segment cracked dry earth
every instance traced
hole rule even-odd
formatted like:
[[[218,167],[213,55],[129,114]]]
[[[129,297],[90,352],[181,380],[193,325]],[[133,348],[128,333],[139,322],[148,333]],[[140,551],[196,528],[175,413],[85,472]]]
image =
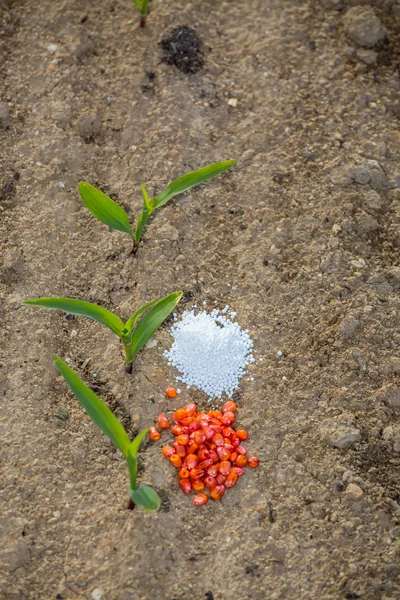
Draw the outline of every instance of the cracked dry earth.
[[[388,34],[371,49],[357,47],[345,27],[348,4],[339,0],[160,1],[153,0],[147,28],[139,29],[136,7],[126,0],[1,1],[0,89],[1,191],[1,459],[0,596],[7,600],[233,600],[394,600],[400,597],[400,383],[399,261],[400,183],[400,8],[391,0],[370,3]],[[177,289],[186,292],[177,312],[206,300],[209,307],[231,305],[241,326],[248,327],[263,361],[255,364],[236,395],[239,423],[251,432],[247,447],[262,460],[259,469],[247,472],[222,500],[197,509],[177,487],[175,471],[160,455],[161,443],[144,445],[140,479],[157,487],[164,500],[158,515],[127,511],[127,475],[124,461],[83,412],[52,366],[54,352],[66,359],[119,416],[131,434],[151,424],[160,411],[169,413],[191,399],[206,407],[205,395],[187,390],[171,401],[163,394],[175,375],[161,355],[171,342],[167,323],[155,334],[157,345],[140,353],[132,377],[123,373],[123,359],[113,334],[86,319],[19,305],[22,299],[39,296],[70,296],[98,303],[127,318],[139,304]],[[75,188],[83,178],[113,196],[134,219],[141,207],[139,184],[156,194],[174,177],[214,161],[237,157],[235,169],[169,203],[151,222],[136,258],[131,255],[128,237],[104,227],[83,208]],[[179,24],[194,28],[203,43],[204,68],[189,76],[161,60],[161,40]]]

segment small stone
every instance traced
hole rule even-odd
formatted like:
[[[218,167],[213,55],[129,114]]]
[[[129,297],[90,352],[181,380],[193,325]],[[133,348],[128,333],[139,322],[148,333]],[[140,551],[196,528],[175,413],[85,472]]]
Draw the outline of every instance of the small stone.
[[[101,600],[103,596],[104,592],[104,590],[99,588],[95,588],[91,594],[92,599],[95,600]]]
[[[50,54],[54,54],[57,50],[57,46],[54,44],[50,44],[47,46],[47,50]]]
[[[364,64],[369,65],[375,65],[377,62],[378,55],[375,51],[367,49],[359,49],[356,53],[357,56]]]
[[[151,338],[145,345],[146,348],[148,349],[155,348],[153,347],[157,346],[157,341],[153,338]]]
[[[360,486],[354,483],[349,483],[345,490],[344,495],[345,499],[351,502],[359,501],[363,496],[363,491]]]
[[[398,357],[393,357],[391,358],[390,359],[390,363],[392,367],[393,373],[398,374],[400,374],[400,358]]]
[[[343,415],[337,420],[331,419],[327,419],[322,422],[320,426],[320,430],[322,439],[326,444],[342,450],[349,448],[359,441],[360,441],[361,437],[360,431],[355,426],[354,419],[348,415]]]
[[[387,37],[387,31],[375,13],[372,7],[368,6],[354,6],[347,11],[343,19],[344,29],[347,37],[361,47],[370,48]]]
[[[360,326],[360,322],[352,315],[346,315],[342,321],[339,327],[340,334],[346,339],[350,339],[353,338],[356,332]]]
[[[238,99],[236,98],[230,98],[227,103],[228,105],[233,107],[236,108],[238,103]]]
[[[400,415],[400,388],[393,384],[388,384],[381,387],[377,395],[377,399],[381,401],[390,409],[395,413]]]
[[[101,123],[99,117],[95,114],[84,114],[81,118],[78,123],[78,130],[81,136],[87,141],[92,141],[95,137],[99,135],[101,131]]]

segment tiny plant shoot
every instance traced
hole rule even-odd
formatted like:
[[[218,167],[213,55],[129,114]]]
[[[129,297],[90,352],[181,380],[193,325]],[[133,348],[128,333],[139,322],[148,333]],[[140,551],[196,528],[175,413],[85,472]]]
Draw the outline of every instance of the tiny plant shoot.
[[[146,24],[146,20],[148,13],[148,8],[149,0],[133,0],[141,14],[140,23],[140,27],[144,28]]]
[[[161,299],[156,299],[140,307],[125,323],[115,314],[104,308],[92,303],[68,298],[39,298],[25,301],[21,304],[37,306],[60,310],[70,314],[86,316],[106,326],[119,337],[124,348],[126,361],[125,371],[131,374],[134,360],[139,351],[154,334],[162,323],[174,309],[180,300],[182,295],[181,291],[171,294]]]
[[[129,497],[130,495],[129,509],[136,505],[145,510],[151,512],[158,510],[160,503],[160,499],[157,493],[150,487],[146,485],[137,485],[138,462],[136,457],[141,443],[149,428],[139,433],[131,442],[124,428],[105,403],[88,387],[82,381],[74,371],[62,360],[56,355],[54,361],[59,371],[79,402],[96,425],[114,444],[126,458],[130,477]]]
[[[127,214],[116,202],[87,182],[81,182],[77,188],[86,207],[97,219],[114,229],[128,233],[133,241],[133,255],[137,251],[144,228],[154,211],[164,205],[175,196],[183,193],[193,187],[225,172],[235,164],[235,159],[216,163],[187,174],[171,182],[165,190],[150,200],[143,184],[141,188],[143,199],[143,209],[139,216],[135,231],[133,231]]]

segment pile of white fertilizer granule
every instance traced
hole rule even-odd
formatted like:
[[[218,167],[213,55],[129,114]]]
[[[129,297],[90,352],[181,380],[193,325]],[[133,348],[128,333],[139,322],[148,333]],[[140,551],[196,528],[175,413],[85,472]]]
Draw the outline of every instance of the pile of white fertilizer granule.
[[[175,378],[188,386],[195,386],[206,393],[210,400],[214,398],[221,398],[224,392],[229,398],[238,386],[241,378],[246,372],[247,364],[254,362],[254,358],[252,354],[253,343],[247,330],[242,330],[239,325],[226,317],[218,310],[214,309],[210,314],[203,310],[196,314],[194,310],[184,312],[180,321],[175,323],[170,331],[174,341],[169,351],[164,353],[169,365],[175,366],[182,376]],[[226,313],[229,307],[225,307],[222,313]],[[231,317],[235,318],[235,313],[230,313]]]

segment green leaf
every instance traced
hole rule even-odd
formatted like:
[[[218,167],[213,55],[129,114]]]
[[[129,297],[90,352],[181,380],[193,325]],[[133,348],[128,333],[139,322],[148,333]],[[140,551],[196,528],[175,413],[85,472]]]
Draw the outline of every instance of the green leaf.
[[[130,318],[126,323],[124,327],[126,337],[127,336],[129,336],[136,324],[137,321],[141,314],[152,306],[157,302],[159,301],[159,299],[155,299],[155,300],[149,302],[138,309]]]
[[[98,189],[86,182],[81,182],[78,186],[78,190],[85,205],[94,216],[102,222],[114,229],[128,233],[132,235],[132,231],[128,216],[124,210],[115,202]]]
[[[139,449],[141,443],[143,439],[149,431],[151,427],[149,427],[138,434],[131,443],[129,449],[129,453],[130,453],[135,457]]]
[[[189,173],[171,182],[165,190],[151,200],[150,204],[153,209],[158,208],[164,205],[173,197],[186,191],[191,188],[212,178],[224,172],[233,166],[237,162],[234,160],[229,160],[215,163],[195,171]]]
[[[130,446],[128,449],[127,460],[129,472],[130,480],[130,488],[134,490],[135,488],[136,490],[136,484],[138,468],[138,462]]]
[[[61,310],[67,313],[85,316],[90,318],[104,325],[120,337],[123,335],[124,324],[120,318],[110,311],[95,304],[84,301],[66,298],[39,298],[23,301],[21,304],[45,307],[51,309]]]
[[[182,297],[182,292],[180,291],[171,294],[158,301],[141,320],[134,332],[132,338],[132,354],[133,359],[137,353],[147,342],[150,339],[161,324],[169,315],[173,310]]]
[[[149,199],[147,192],[144,186],[145,185],[141,185],[141,190],[143,198],[143,209],[146,210],[150,208]]]
[[[112,412],[92,390],[85,385],[74,371],[63,361],[58,356],[54,356],[54,360],[58,369],[71,389],[77,399],[100,430],[104,432],[120,451],[127,457],[130,445],[130,440],[124,428]]]
[[[130,488],[129,493],[130,497],[135,504],[141,508],[149,512],[153,512],[158,510],[161,504],[161,500],[155,490],[149,486],[141,484],[135,489]]]
[[[136,228],[135,236],[134,236],[137,243],[139,243],[143,232],[143,230],[149,219],[153,211],[148,210],[144,210],[140,213]]]

